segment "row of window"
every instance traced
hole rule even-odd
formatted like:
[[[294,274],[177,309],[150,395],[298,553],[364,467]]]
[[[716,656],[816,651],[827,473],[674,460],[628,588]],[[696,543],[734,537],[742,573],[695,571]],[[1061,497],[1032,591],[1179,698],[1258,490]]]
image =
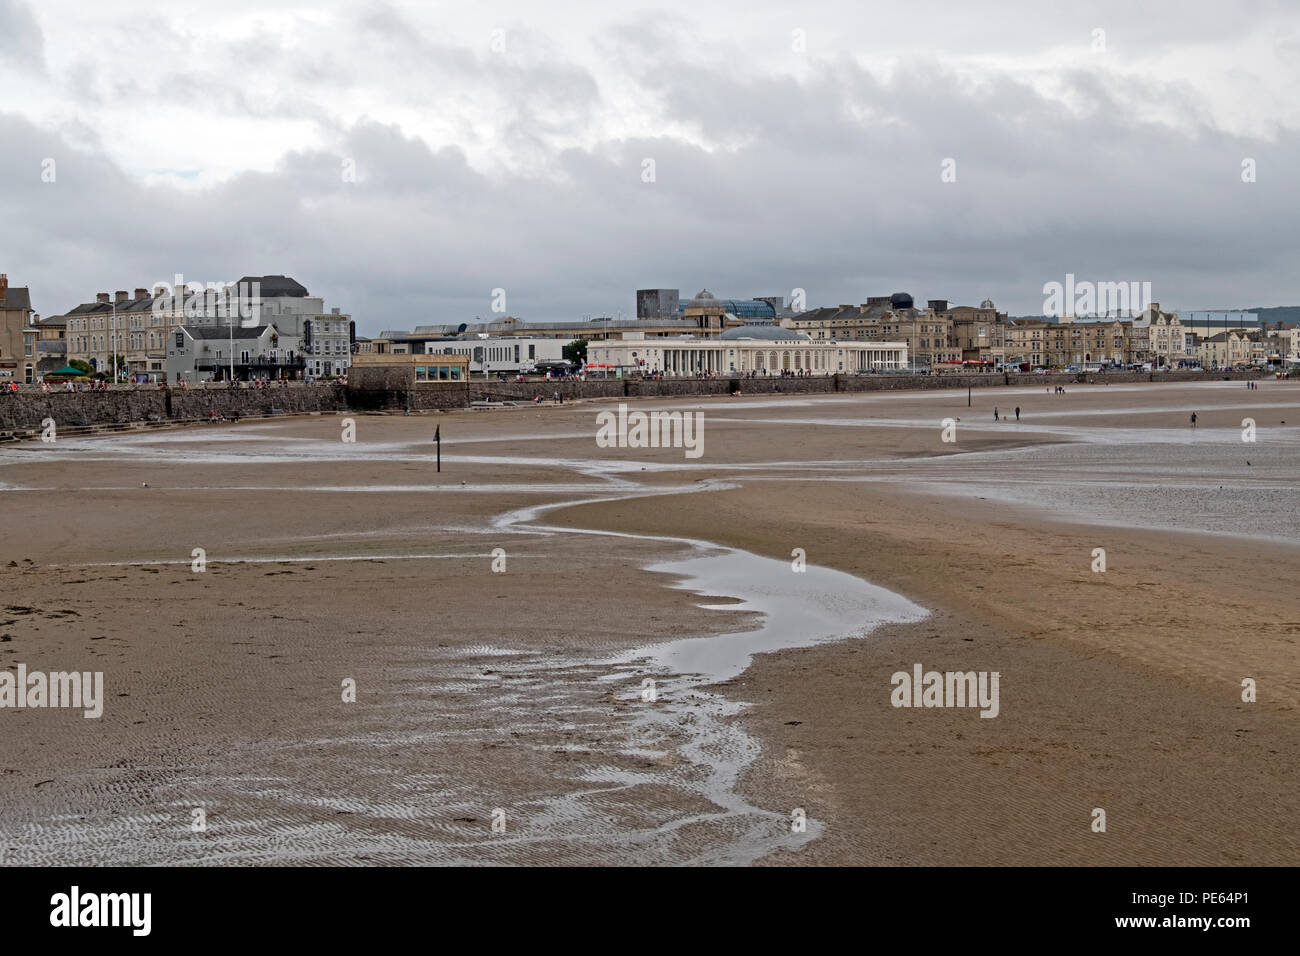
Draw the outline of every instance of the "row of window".
[[[440,366],[415,366],[416,382],[429,381],[461,381],[461,366]]]
[[[517,344],[502,346],[443,347],[440,354],[451,354],[470,355],[474,363],[482,363],[485,359],[489,362],[519,362],[521,358],[521,346]],[[536,360],[536,345],[531,343],[527,347],[529,360]],[[425,348],[431,350],[426,354],[439,354],[429,344]],[[394,355],[399,350],[394,349]]]

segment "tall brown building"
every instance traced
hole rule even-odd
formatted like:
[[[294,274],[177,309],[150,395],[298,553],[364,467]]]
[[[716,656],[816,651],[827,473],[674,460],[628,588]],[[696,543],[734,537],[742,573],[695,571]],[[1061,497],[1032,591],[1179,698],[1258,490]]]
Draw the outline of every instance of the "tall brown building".
[[[35,347],[36,336],[31,333],[30,325],[31,309],[29,289],[25,287],[10,287],[7,274],[0,274],[0,378],[4,381],[32,382],[37,361]]]

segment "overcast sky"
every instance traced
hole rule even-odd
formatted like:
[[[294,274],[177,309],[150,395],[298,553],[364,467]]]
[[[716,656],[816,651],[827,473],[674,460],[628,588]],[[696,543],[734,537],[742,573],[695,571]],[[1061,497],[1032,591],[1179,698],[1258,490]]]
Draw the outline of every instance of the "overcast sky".
[[[1300,304],[1296,278],[1300,204],[1300,2],[1072,3],[1070,12],[1047,12],[1044,2],[657,2],[650,6],[603,2],[333,3],[0,0],[0,271],[31,290],[36,311],[54,315],[101,292],[173,280],[217,281],[264,273],[287,273],[356,318],[360,332],[492,317],[493,289],[504,288],[506,311],[529,321],[634,312],[636,288],[667,287],[740,298],[805,290],[810,308],[900,291],[972,305],[987,297],[1012,314],[1041,312],[1044,283],[1066,279],[1152,282],[1152,298],[1174,309]],[[1254,160],[1255,182],[1243,182],[1243,161]]]

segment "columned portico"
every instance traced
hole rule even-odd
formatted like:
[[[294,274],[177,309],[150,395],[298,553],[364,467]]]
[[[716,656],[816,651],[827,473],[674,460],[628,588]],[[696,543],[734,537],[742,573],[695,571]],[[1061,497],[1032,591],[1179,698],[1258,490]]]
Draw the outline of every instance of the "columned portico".
[[[702,339],[691,336],[675,338],[626,338],[590,343],[589,361],[647,373],[660,372],[669,377],[768,375],[820,375],[904,369],[908,367],[908,351],[906,342],[841,342],[825,339],[813,340],[809,336],[776,325],[756,323],[728,330],[716,339]]]

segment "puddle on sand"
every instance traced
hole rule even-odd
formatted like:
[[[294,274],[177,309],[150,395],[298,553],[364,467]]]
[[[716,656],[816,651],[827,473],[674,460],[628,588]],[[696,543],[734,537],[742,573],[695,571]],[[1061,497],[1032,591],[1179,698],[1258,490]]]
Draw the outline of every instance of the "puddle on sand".
[[[678,674],[697,675],[707,683],[726,681],[742,673],[749,665],[752,655],[862,635],[883,624],[917,622],[928,613],[908,599],[843,572],[813,565],[798,573],[791,562],[772,559],[733,549],[718,549],[718,553],[650,565],[647,570],[677,575],[684,579],[673,586],[700,594],[740,598],[742,604],[702,605],[720,609],[762,612],[764,620],[756,630],[713,636],[688,638],[639,648],[622,657],[627,661],[649,658],[655,665]]]
[[[863,636],[883,624],[919,621],[929,612],[905,598],[846,573],[810,564],[797,573],[791,563],[695,539],[545,525],[544,513],[584,502],[570,501],[529,506],[501,515],[495,522],[499,529],[543,534],[584,534],[687,546],[688,556],[654,563],[644,569],[677,577],[670,586],[704,596],[733,598],[737,603],[701,605],[710,608],[756,612],[761,615],[754,629],[656,642],[620,653],[602,663],[610,669],[595,680],[609,684],[634,707],[624,738],[635,749],[650,748],[674,752],[680,759],[679,770],[670,774],[629,773],[603,765],[581,778],[595,784],[610,784],[630,789],[642,784],[668,785],[707,801],[707,811],[681,814],[663,823],[607,835],[609,850],[624,854],[634,847],[659,862],[747,865],[779,849],[797,849],[822,833],[823,825],[809,807],[806,831],[793,833],[788,810],[766,810],[748,803],[737,789],[742,775],[763,748],[734,718],[750,706],[708,688],[743,673],[755,654]],[[550,812],[583,831],[583,794],[549,800]],[[724,480],[714,479],[676,490],[696,492],[734,486]],[[661,487],[589,500],[611,501],[665,493]],[[707,840],[692,839],[685,854],[679,834],[702,830],[712,834]],[[644,678],[655,680],[655,701],[643,702]]]
[[[630,669],[654,679],[659,706],[647,704],[635,720],[634,739],[660,740],[685,727],[688,736],[675,749],[699,773],[692,779],[676,781],[709,801],[713,808],[705,813],[684,816],[658,828],[661,837],[681,828],[706,823],[719,831],[711,846],[689,861],[696,864],[747,865],[779,849],[796,849],[819,836],[824,828],[813,807],[805,808],[807,830],[791,833],[789,811],[764,810],[745,801],[738,789],[741,776],[763,748],[734,718],[750,706],[708,689],[708,685],[732,679],[747,669],[755,654],[863,636],[883,624],[919,622],[929,612],[901,596],[843,572],[811,565],[796,573],[791,563],[743,551],[691,543],[707,553],[653,564],[646,569],[679,577],[673,587],[708,596],[739,598],[739,603],[701,605],[710,608],[758,612],[763,615],[756,629],[651,644],[620,654],[611,662],[617,670],[601,680],[626,681]],[[639,700],[645,686],[637,680],[628,699]]]

